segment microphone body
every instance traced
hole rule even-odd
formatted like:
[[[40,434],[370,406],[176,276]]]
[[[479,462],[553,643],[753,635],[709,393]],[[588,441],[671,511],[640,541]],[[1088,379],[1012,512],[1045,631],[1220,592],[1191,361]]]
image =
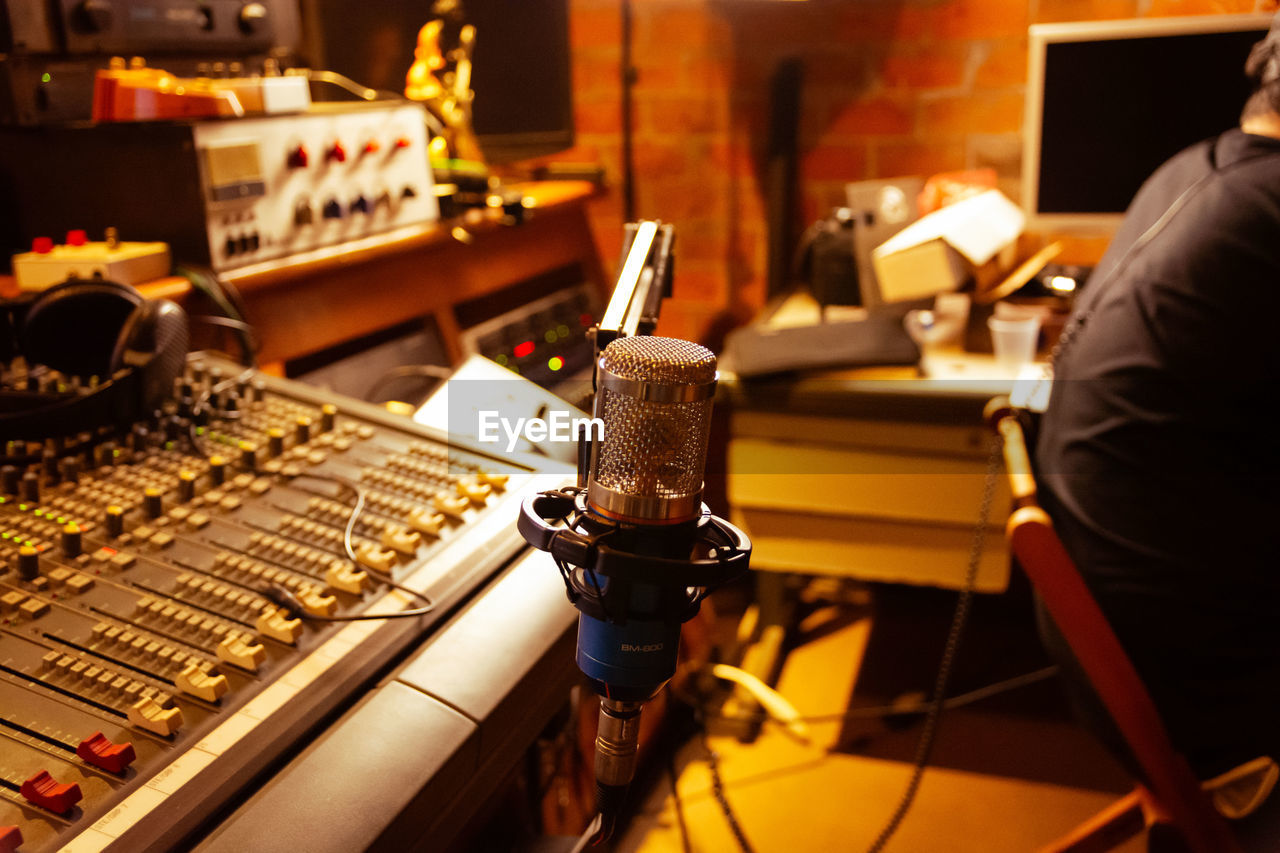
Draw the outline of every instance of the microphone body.
[[[747,566],[751,545],[741,531],[710,513],[701,500],[716,373],[715,355],[700,345],[674,339],[642,336],[614,339],[599,357],[594,415],[603,422],[603,436],[591,445],[577,490],[544,494],[526,501],[519,528],[529,542],[556,555],[571,602],[580,610],[576,662],[601,697],[595,764],[598,800],[607,838],[634,773],[640,710],[675,674],[681,625],[695,614],[709,589],[740,574]],[[549,524],[551,517],[567,522],[564,528]]]
[[[582,526],[591,534],[608,537],[609,546],[634,555],[687,560],[695,548],[716,375],[716,356],[703,346],[674,339],[643,336],[617,339],[599,357],[594,415],[604,423],[602,438],[592,445],[586,477],[587,515]],[[585,612],[579,618],[577,663],[603,697],[626,701],[642,701],[652,698],[675,673],[681,623],[692,615],[672,611],[683,601],[685,585],[677,573],[656,583],[629,582],[626,578],[608,577],[606,584],[625,584],[625,612],[607,612],[603,619]]]

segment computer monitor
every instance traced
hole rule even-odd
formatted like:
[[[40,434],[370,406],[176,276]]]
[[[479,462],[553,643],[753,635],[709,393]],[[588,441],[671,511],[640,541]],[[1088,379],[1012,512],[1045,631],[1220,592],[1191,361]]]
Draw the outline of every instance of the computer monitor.
[[[471,82],[473,93],[473,127],[487,162],[500,163],[549,154],[569,148],[574,144],[568,0],[462,0],[465,21],[477,27]],[[342,73],[364,86],[401,93],[405,90],[405,76],[412,63],[418,30],[434,16],[430,0],[301,0],[307,59],[313,66]]]
[[[1079,229],[1114,230],[1142,182],[1163,162],[1184,147],[1236,126],[1250,87],[1242,69],[1252,45],[1265,35],[1273,17],[1268,13],[1034,25],[1030,29],[1027,95],[1023,150],[1022,203],[1030,218],[1029,226],[1038,230]]]

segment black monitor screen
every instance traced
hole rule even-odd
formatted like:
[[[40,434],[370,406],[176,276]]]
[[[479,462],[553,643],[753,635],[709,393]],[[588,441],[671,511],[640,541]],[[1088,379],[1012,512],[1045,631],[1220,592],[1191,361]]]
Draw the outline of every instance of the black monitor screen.
[[[477,28],[471,84],[474,93],[473,126],[488,162],[503,162],[551,153],[571,147],[574,139],[569,34],[568,0],[462,0],[465,19]],[[419,28],[433,17],[430,0],[302,0],[303,22],[311,64],[344,74],[364,86],[403,94]]]
[[[1243,31],[1048,43],[1045,54],[1037,214],[1123,213],[1143,181],[1165,160],[1185,147],[1236,125],[1250,88],[1242,70],[1251,47],[1266,30]]]

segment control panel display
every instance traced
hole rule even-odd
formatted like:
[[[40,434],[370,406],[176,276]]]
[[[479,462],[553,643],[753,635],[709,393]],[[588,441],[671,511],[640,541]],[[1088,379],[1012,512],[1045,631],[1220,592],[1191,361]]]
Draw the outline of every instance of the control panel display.
[[[214,269],[229,270],[288,255],[303,253],[406,227],[426,224],[439,218],[427,156],[427,140],[422,106],[395,101],[392,105],[318,105],[307,114],[200,123],[195,128],[195,144],[200,151],[210,259]]]

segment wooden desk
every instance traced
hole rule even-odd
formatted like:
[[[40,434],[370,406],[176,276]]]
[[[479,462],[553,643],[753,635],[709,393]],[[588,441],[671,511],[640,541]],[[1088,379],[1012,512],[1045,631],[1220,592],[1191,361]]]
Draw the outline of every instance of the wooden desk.
[[[728,453],[728,495],[733,521],[743,526],[755,542],[752,567],[764,571],[848,576],[866,580],[960,588],[983,492],[989,442],[981,411],[989,398],[1008,392],[1011,382],[890,378],[850,371],[783,380],[726,383],[732,412]],[[1008,556],[1001,530],[1010,505],[1004,478],[998,479],[977,578],[978,591],[1002,592],[1009,580]]]
[[[260,361],[267,366],[311,353],[418,318],[434,316],[450,359],[457,363],[462,355],[454,306],[559,268],[577,264],[583,279],[604,292],[607,282],[589,227],[584,206],[597,191],[589,182],[548,182],[525,185],[528,210],[522,225],[505,225],[484,214],[360,242],[356,247],[316,253],[301,262],[271,262],[225,275],[243,295],[249,320],[261,339]],[[191,287],[183,278],[166,278],[140,287],[147,296],[192,302]],[[0,281],[0,291],[13,285]]]

